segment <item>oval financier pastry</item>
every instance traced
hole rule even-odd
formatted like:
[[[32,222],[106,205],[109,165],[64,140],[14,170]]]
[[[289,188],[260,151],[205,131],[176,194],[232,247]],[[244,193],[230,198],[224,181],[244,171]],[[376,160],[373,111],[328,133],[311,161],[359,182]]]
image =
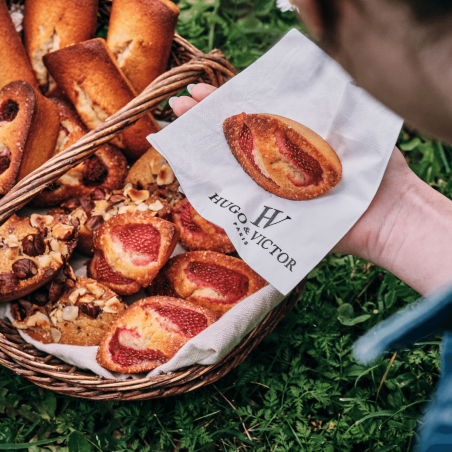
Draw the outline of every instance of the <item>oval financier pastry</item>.
[[[326,141],[310,129],[292,120],[280,116],[268,114],[248,114],[243,113],[226,119],[223,124],[224,135],[233,154],[241,166],[253,179],[261,187],[279,197],[291,200],[306,200],[316,197],[337,185],[341,181],[342,167],[339,158]]]

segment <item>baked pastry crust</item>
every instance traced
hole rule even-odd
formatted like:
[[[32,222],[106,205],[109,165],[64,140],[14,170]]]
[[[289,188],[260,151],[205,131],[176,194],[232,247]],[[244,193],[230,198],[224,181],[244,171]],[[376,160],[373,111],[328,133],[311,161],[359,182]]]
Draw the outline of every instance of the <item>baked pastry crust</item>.
[[[6,194],[13,185],[40,166],[51,157],[56,141],[59,127],[58,114],[54,105],[24,81],[14,81],[4,87],[0,92],[0,156],[1,166],[4,171],[0,175],[0,194]]]
[[[233,154],[241,166],[256,183],[266,190],[280,197],[292,200],[306,200],[316,197],[337,185],[341,181],[342,169],[341,162],[336,154],[326,141],[310,129],[294,121],[280,116],[268,114],[242,114],[225,119],[223,125],[224,135]]]
[[[181,298],[210,310],[220,317],[238,303],[267,285],[266,281],[255,272],[243,261],[234,257],[210,251],[194,251],[175,256],[169,260],[146,290],[146,294],[150,296],[160,295]]]
[[[22,80],[37,90],[40,90],[34,75],[31,65],[24,47],[16,30],[7,6],[7,1],[0,1],[0,28],[1,32],[0,37],[0,89],[13,81]]]
[[[197,213],[186,198],[175,204],[172,215],[173,221],[180,233],[180,243],[191,251],[202,250],[216,251],[222,253],[231,253],[236,250],[223,229],[206,220]]]
[[[65,174],[35,197],[31,203],[35,206],[53,206],[73,198],[89,197],[92,192],[99,186],[106,187],[113,190],[122,186],[127,173],[127,162],[123,154],[116,146],[109,144],[104,144],[91,156]],[[88,131],[81,121],[72,105],[64,99],[52,98],[51,100],[57,108],[59,113],[60,129],[54,155],[58,154],[84,136]]]
[[[155,217],[148,212],[136,212],[134,213],[126,213],[114,217],[103,223],[94,236],[94,248],[103,252],[106,261],[114,270],[144,286],[149,285],[159,271],[168,260],[176,245],[179,237],[176,227],[172,223]]]
[[[135,91],[120,69],[113,55],[102,38],[96,38],[55,51],[44,56],[43,61],[49,72],[67,97],[71,100],[84,124],[91,130],[97,127],[100,123],[119,110],[136,97]],[[111,142],[117,145],[129,158],[138,159],[149,147],[149,142],[145,139],[149,134],[157,132],[161,129],[151,114],[147,114],[142,117],[134,124],[125,130]]]
[[[98,5],[98,0],[83,0],[71,1],[70,6],[66,0],[26,0],[25,5],[23,26],[24,30],[24,40],[25,48],[30,60],[36,78],[43,93],[48,96],[55,96],[58,92],[57,86],[54,80],[49,74],[42,61],[43,55],[61,48],[93,38],[96,28]]]
[[[107,38],[107,44],[117,59],[118,64],[137,92],[141,93],[150,83],[167,69],[171,48],[178,17],[180,12],[177,6],[169,0],[115,0],[112,5]]]
[[[206,309],[180,299],[165,297],[149,297],[136,302],[123,312],[112,324],[102,340],[96,358],[98,363],[109,370],[126,373],[136,373],[149,371],[170,360],[186,342],[216,321],[216,316]]]
[[[29,218],[21,218],[15,215],[9,218],[0,228],[0,303],[21,298],[42,286],[52,279],[71,255],[77,241],[78,223],[69,215],[43,215],[34,214]]]
[[[98,281],[116,292],[117,294],[125,296],[137,293],[142,287],[139,283],[126,277],[112,268],[106,261],[103,252],[98,250],[94,252],[94,256],[89,262],[87,269],[87,273],[89,277]]]
[[[127,184],[123,190],[115,190],[111,192],[102,187],[92,193],[90,198],[73,199],[61,206],[69,211],[73,211],[73,216],[77,218],[80,223],[79,238],[77,248],[78,251],[89,256],[93,256],[93,235],[100,227],[102,223],[117,215],[125,213],[142,212],[147,212],[151,215],[167,220],[171,220],[171,215],[172,209],[167,202],[163,199],[153,195],[147,190],[137,190],[131,184]],[[74,206],[78,206],[74,211]]]
[[[11,312],[14,319],[13,326],[23,331],[33,339],[45,343],[56,343],[81,346],[98,346],[103,336],[111,324],[126,307],[126,306],[114,292],[107,287],[91,279],[79,277],[68,285],[62,280],[56,280],[50,284],[50,289],[60,286],[63,293],[55,300],[51,301],[48,296],[48,301],[44,305],[36,303],[36,297],[30,296],[28,300],[18,300],[11,305]]]

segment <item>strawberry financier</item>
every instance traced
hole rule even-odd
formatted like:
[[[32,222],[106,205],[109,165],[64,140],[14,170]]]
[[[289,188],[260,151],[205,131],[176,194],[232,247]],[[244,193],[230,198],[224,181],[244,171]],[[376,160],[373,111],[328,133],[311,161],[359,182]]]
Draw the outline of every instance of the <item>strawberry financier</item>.
[[[94,236],[94,249],[102,252],[107,263],[115,271],[120,273],[126,278],[133,280],[143,286],[149,285],[160,269],[168,260],[176,245],[179,238],[178,232],[174,224],[160,218],[155,217],[148,211],[122,214],[114,217],[103,223]]]
[[[169,297],[149,297],[136,302],[124,311],[120,315],[111,325],[104,337],[98,349],[97,358],[98,363],[109,370],[126,373],[137,373],[151,370],[169,361],[186,342],[212,324],[217,320],[216,316],[206,309],[183,300]]]
[[[170,259],[147,289],[146,293],[151,296],[158,295],[163,295],[181,298],[206,308],[210,310],[220,317],[239,302],[264,287],[268,283],[251,269],[246,263],[239,259],[214,252],[206,251],[196,251],[178,255]]]
[[[292,120],[280,116],[268,114],[242,114],[225,119],[223,126],[224,133],[228,144],[234,156],[242,167],[255,182],[266,190],[280,197],[292,200],[306,200],[316,197],[337,185],[341,181],[342,169],[341,162],[336,154],[326,141],[310,129]]]
[[[175,204],[172,215],[173,220],[180,233],[180,240],[183,245],[191,251],[202,250],[208,250],[223,253],[231,253],[235,251],[234,246],[223,229],[208,221],[199,215],[186,198]]]

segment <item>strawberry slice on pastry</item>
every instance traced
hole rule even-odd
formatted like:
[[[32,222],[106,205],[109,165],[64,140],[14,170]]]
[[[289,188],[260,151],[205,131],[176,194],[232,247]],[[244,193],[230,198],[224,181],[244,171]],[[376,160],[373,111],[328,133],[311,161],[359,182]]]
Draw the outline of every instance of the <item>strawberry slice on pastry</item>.
[[[112,324],[103,339],[98,349],[97,358],[98,363],[109,370],[126,373],[137,373],[151,370],[169,361],[187,341],[215,322],[217,318],[214,314],[206,309],[180,299],[168,297],[150,297],[136,302],[124,311],[120,315]]]
[[[341,181],[342,169],[341,162],[336,154],[326,141],[310,129],[294,121],[280,116],[267,114],[248,114],[243,113],[224,120],[223,127],[225,137],[233,154],[241,166],[256,183],[266,190],[280,197],[292,200],[306,200],[316,197],[337,185]]]

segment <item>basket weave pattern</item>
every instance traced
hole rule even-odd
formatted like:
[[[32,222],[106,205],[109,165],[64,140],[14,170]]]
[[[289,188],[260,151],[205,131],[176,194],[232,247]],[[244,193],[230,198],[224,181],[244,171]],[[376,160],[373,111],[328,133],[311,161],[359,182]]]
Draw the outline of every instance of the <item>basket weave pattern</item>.
[[[216,381],[245,360],[248,355],[294,306],[300,297],[305,285],[304,280],[279,306],[272,310],[260,324],[244,338],[240,344],[220,361],[210,366],[199,365],[154,377],[135,380],[110,380],[67,364],[55,357],[38,350],[32,345],[25,342],[9,321],[0,320],[0,364],[40,386],[58,393],[77,397],[98,400],[106,399],[143,400],[181,394]],[[205,82],[218,87],[235,75],[236,71],[221,51],[216,49],[207,54],[201,52],[176,33],[174,39],[169,70],[154,81],[135,99],[67,149],[54,157],[21,181],[0,201],[0,224],[34,197],[38,192],[95,152],[97,147],[111,140],[117,134],[135,122],[143,115],[152,111],[160,119],[175,119],[168,105],[162,109],[157,106],[169,97],[174,96],[191,83]],[[101,20],[108,19],[110,0],[100,0]]]

